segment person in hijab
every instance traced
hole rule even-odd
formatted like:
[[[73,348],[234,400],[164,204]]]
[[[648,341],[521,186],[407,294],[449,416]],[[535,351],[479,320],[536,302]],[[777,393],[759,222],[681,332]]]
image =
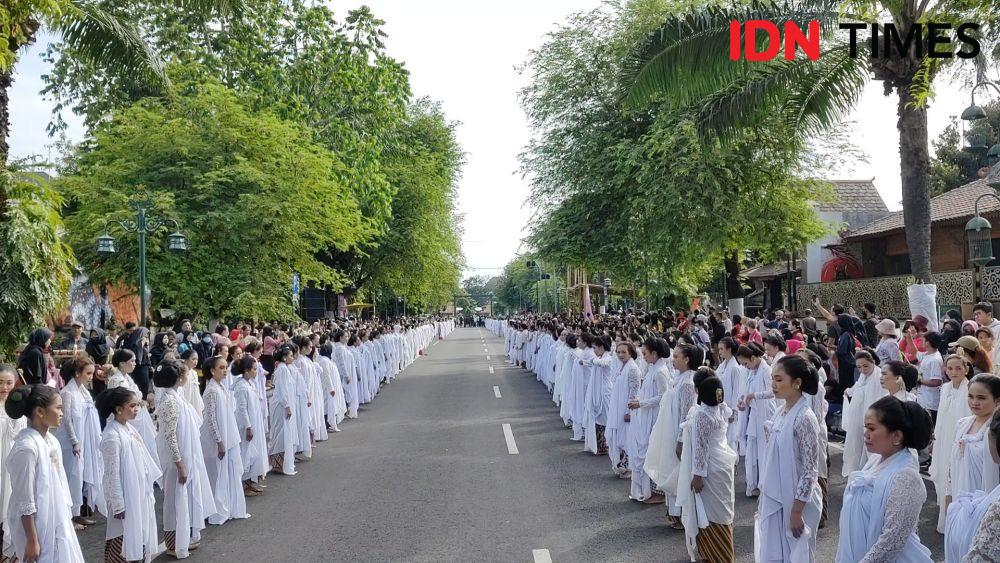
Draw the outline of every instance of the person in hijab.
[[[17,367],[21,371],[25,385],[44,384],[48,379],[46,356],[54,334],[46,328],[42,327],[36,329],[30,334],[28,344],[18,358]]]
[[[850,316],[846,314],[841,314],[837,316],[837,326],[839,330],[836,353],[838,370],[838,382],[842,389],[847,389],[853,387],[856,377],[856,365],[854,357],[857,344],[855,336],[855,329]]]
[[[108,345],[104,330],[99,328],[93,328],[90,332],[90,337],[87,341],[85,351],[93,360],[96,366],[94,378],[92,381],[92,394],[95,396],[106,389],[106,379],[109,374],[105,372],[104,366],[108,364],[110,360],[110,349]]]
[[[167,351],[171,348],[173,337],[173,333],[169,332],[162,332],[155,335],[153,341],[149,354],[150,366],[154,369],[162,360]]]

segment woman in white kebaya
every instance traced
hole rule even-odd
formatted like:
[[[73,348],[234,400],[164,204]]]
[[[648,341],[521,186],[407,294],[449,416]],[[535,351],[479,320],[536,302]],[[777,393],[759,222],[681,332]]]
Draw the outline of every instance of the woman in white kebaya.
[[[855,360],[858,371],[858,377],[853,386],[845,391],[845,396],[850,398],[849,402],[845,401],[843,409],[842,427],[846,433],[843,457],[842,475],[846,477],[852,472],[862,468],[866,463],[868,454],[864,445],[863,435],[865,431],[864,418],[869,407],[877,400],[887,394],[881,385],[881,375],[873,357],[869,352],[862,350],[855,353]]]
[[[277,349],[274,356],[276,368],[272,379],[274,387],[269,406],[270,413],[269,424],[268,453],[272,470],[285,475],[295,475],[295,453],[297,449],[298,432],[295,413],[298,406],[294,376],[292,372],[292,364],[295,355],[294,344],[285,344]]]
[[[883,562],[931,563],[930,552],[920,541],[916,533],[921,508],[926,498],[926,490],[915,460],[909,449],[922,450],[930,441],[932,423],[930,415],[916,402],[904,402],[888,395],[873,403],[866,412],[864,442],[869,454],[865,467],[851,474],[845,492],[840,518],[839,538],[836,563]]]
[[[758,509],[755,519],[755,553],[757,562],[814,562],[817,531],[822,509],[822,495],[817,481],[819,452],[818,423],[810,405],[810,397],[819,391],[818,371],[801,356],[793,355],[784,357],[775,362],[771,374],[774,396],[785,403],[767,424],[767,445],[763,461]]]
[[[106,505],[100,508],[107,518],[107,524],[104,563],[149,562],[156,553],[159,545],[155,512],[154,484],[161,475],[159,464],[150,454],[136,428],[131,424],[143,409],[138,396],[126,387],[111,387],[100,394],[95,402],[102,420],[106,421],[101,443],[101,452],[104,470],[103,481]]]
[[[107,381],[107,388],[125,388],[133,392],[139,400],[140,409],[136,419],[130,422],[138,431],[151,456],[156,460],[156,428],[150,415],[147,401],[143,400],[140,389],[131,376],[136,366],[135,354],[130,350],[124,348],[115,351],[112,357],[113,370]]]
[[[299,461],[311,460],[314,436],[312,432],[312,388],[310,383],[311,373],[311,361],[304,357],[311,352],[311,343],[308,338],[303,335],[298,335],[292,339],[292,345],[296,347],[296,356],[291,368],[295,385],[295,394],[297,405],[295,412],[295,422],[297,430],[297,441],[298,447],[295,458]],[[353,352],[360,362],[360,353],[358,347],[354,347]],[[364,403],[364,393],[361,397]]]
[[[962,419],[958,422],[952,448],[950,474],[949,501],[962,493],[979,491],[986,492],[992,491],[1000,482],[1000,469],[990,454],[986,437],[989,430],[989,421],[1000,404],[1000,377],[984,373],[974,377],[968,385],[968,402],[972,415]]]
[[[10,476],[6,467],[7,459],[18,433],[26,427],[25,417],[15,419],[8,416],[5,409],[0,408],[0,539],[4,538],[4,530],[9,528],[6,523],[6,515],[11,492]],[[17,375],[13,366],[5,365],[0,365],[0,406],[4,403],[15,386],[17,379]],[[0,541],[0,554],[3,553],[3,545]],[[0,555],[0,562],[4,557]]]
[[[244,468],[241,452],[241,434],[238,428],[235,415],[236,405],[229,390],[224,385],[228,370],[225,359],[220,356],[207,359],[202,371],[208,381],[203,399],[205,403],[204,418],[201,427],[201,443],[207,472],[212,485],[217,512],[208,519],[211,524],[220,525],[231,519],[248,518],[242,483]]]
[[[588,363],[594,358],[593,343],[593,335],[587,332],[583,332],[578,339],[578,345],[581,349],[581,353],[573,369],[572,379],[574,388],[572,409],[573,435],[573,441],[585,441],[585,427],[587,416],[586,407],[587,391],[591,380],[592,366]]]
[[[608,450],[605,431],[607,422],[607,413],[610,397],[612,368],[614,360],[611,350],[612,346],[610,335],[601,335],[594,338],[594,355],[586,362],[591,374],[585,402],[586,415],[585,420],[585,451],[600,455],[606,455]]]
[[[341,377],[337,365],[333,360],[334,344],[328,341],[323,343],[320,347],[320,353],[317,359],[317,365],[321,371],[325,394],[325,406],[324,410],[326,423],[330,432],[339,432],[339,424],[344,418],[347,411],[347,407],[343,390]]]
[[[825,398],[825,385],[827,377],[822,358],[815,350],[806,347],[798,350],[796,354],[807,360],[818,373],[818,385],[816,394],[809,395],[810,407],[818,423],[819,454],[818,465],[818,482],[822,494],[823,504],[818,528],[822,529],[826,526],[829,508],[828,480],[829,476],[828,429],[825,421],[828,410],[828,404]]]
[[[101,427],[98,414],[92,397],[87,387],[92,381],[96,366],[88,356],[81,356],[73,360],[72,377],[62,390],[61,395],[65,418],[62,425],[54,432],[62,447],[63,461],[73,502],[72,510],[76,529],[80,530],[97,522],[87,516],[103,504],[101,458],[100,453]]]
[[[743,394],[737,406],[739,410],[738,423],[741,429],[740,438],[741,451],[745,459],[746,496],[753,497],[759,495],[759,484],[762,478],[764,456],[766,448],[765,425],[772,417],[776,409],[771,381],[771,367],[763,359],[764,351],[758,344],[751,342],[739,347],[736,355],[739,362],[746,371],[746,378],[743,388]]]
[[[51,435],[50,429],[59,426],[63,418],[61,397],[55,389],[46,385],[31,385],[15,388],[4,403],[5,412],[12,420],[27,418],[27,426],[18,433],[5,465],[5,470],[10,475],[11,491],[5,522],[11,541],[12,554],[21,562],[83,563],[84,559],[71,518],[71,499],[61,457],[61,448],[57,439]]]
[[[576,393],[576,387],[574,382],[574,378],[577,373],[575,368],[582,355],[582,348],[579,347],[577,334],[568,334],[566,338],[566,342],[568,349],[564,360],[562,380],[562,385],[563,393],[560,408],[560,416],[563,420],[565,425],[569,427],[573,425],[574,408]]]
[[[726,436],[731,411],[724,401],[724,384],[715,376],[710,368],[702,367],[698,369],[698,404],[682,425],[683,446],[678,479],[678,504],[681,508],[681,521],[685,530],[687,549],[692,561],[730,562],[735,560],[732,524],[734,516],[734,467],[739,456],[727,445]]]
[[[745,381],[745,372],[736,357],[736,353],[739,347],[735,340],[728,336],[721,339],[717,346],[720,362],[715,371],[722,384],[725,401],[732,412],[737,412],[738,404],[743,392],[743,385]],[[727,426],[727,440],[731,449],[738,451],[740,425],[735,420]]]
[[[205,521],[216,512],[213,494],[199,438],[202,418],[182,396],[180,390],[184,388],[189,371],[185,365],[173,360],[164,360],[157,368],[153,378],[154,385],[164,390],[157,404],[158,433],[157,438],[158,455],[162,473],[159,483],[163,491],[163,518],[164,540],[168,554],[180,559],[188,557],[190,552],[200,547],[200,532],[206,526]]]
[[[239,376],[234,384],[232,392],[235,403],[235,415],[237,431],[240,437],[240,452],[243,463],[243,491],[246,496],[259,496],[263,490],[257,483],[265,477],[268,470],[268,457],[265,419],[261,411],[256,380],[258,376],[257,362],[252,356],[246,355],[235,363],[234,367]]]
[[[183,362],[185,373],[185,386],[179,389],[182,398],[188,402],[194,409],[196,414],[201,418],[204,408],[204,403],[202,398],[197,370],[199,366],[200,359],[198,354],[193,348],[189,348],[180,355],[180,358]]]
[[[629,469],[631,473],[630,499],[650,504],[658,504],[666,502],[662,491],[653,486],[652,482],[644,470],[645,461],[650,440],[650,435],[657,419],[661,399],[668,388],[670,352],[667,342],[661,338],[650,337],[644,342],[642,350],[647,366],[641,385],[639,398],[628,403],[631,422],[629,426],[626,449],[629,459]]]
[[[617,359],[614,379],[608,408],[607,423],[605,434],[613,472],[621,477],[628,471],[628,457],[625,451],[625,441],[630,423],[628,403],[638,399],[639,389],[641,380],[638,366],[635,361],[637,354],[635,347],[629,342],[622,342],[617,345],[616,350]]]
[[[348,408],[346,418],[357,418],[359,405],[355,360],[353,355],[347,346],[350,336],[347,331],[337,330],[333,336],[335,347],[333,358],[342,377],[345,398]]]
[[[669,383],[660,403],[657,420],[651,432],[644,470],[647,474],[666,494],[666,502],[668,509],[668,524],[675,529],[682,529],[680,520],[681,510],[677,503],[678,475],[682,445],[681,425],[696,402],[697,394],[693,380],[696,368],[700,367],[704,359],[702,349],[692,344],[683,343],[676,346],[671,357],[676,375],[669,379]]]
[[[898,360],[894,360],[881,365],[881,371],[880,384],[882,388],[888,395],[893,396],[902,401],[916,401],[916,395],[911,391],[916,387],[916,383],[919,376],[916,367]]]
[[[955,497],[948,510],[945,538],[945,562],[956,563],[960,561],[971,563],[981,563],[1000,561],[1000,516],[1000,485],[987,492],[965,493]],[[996,464],[1000,464],[1000,409],[997,409],[989,423],[988,444],[992,461]]]
[[[955,445],[955,436],[960,420],[972,415],[969,405],[968,394],[969,381],[974,373],[972,361],[962,356],[952,355],[945,360],[945,372],[949,381],[942,385],[937,418],[934,428],[934,455],[928,472],[934,481],[939,513],[936,530],[940,533],[944,533],[951,485],[951,461]]]

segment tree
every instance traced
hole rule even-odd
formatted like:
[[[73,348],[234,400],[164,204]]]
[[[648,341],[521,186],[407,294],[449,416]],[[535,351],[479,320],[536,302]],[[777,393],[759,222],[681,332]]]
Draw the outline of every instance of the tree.
[[[16,163],[0,172],[0,181],[6,186],[7,208],[0,226],[0,361],[7,361],[14,350],[30,330],[43,322],[44,315],[59,308],[66,299],[71,275],[72,254],[55,227],[62,224],[58,214],[63,200],[42,176],[25,172],[23,163]]]
[[[933,141],[934,155],[930,165],[930,188],[932,196],[936,196],[978,179],[983,166],[996,161],[987,159],[985,153],[962,145],[966,142],[974,146],[991,147],[999,141],[997,134],[1000,130],[1000,102],[995,101],[984,106],[988,119],[969,122],[964,135],[960,132],[958,123],[954,121]]]
[[[669,10],[660,26],[640,45],[626,74],[630,86],[625,100],[632,107],[640,107],[653,100],[664,100],[672,108],[693,108],[701,134],[726,140],[766,115],[778,115],[789,124],[789,131],[803,136],[835,127],[857,101],[869,75],[883,83],[886,95],[896,92],[904,219],[912,273],[919,282],[930,282],[930,195],[926,100],[945,63],[961,59],[931,59],[918,55],[918,41],[914,41],[906,52],[895,46],[882,58],[850,57],[850,46],[835,32],[843,4],[849,18],[864,21],[885,13],[896,25],[901,37],[908,37],[916,24],[930,21],[985,22],[984,50],[992,55],[998,30],[995,2],[920,2],[804,0],[787,4],[761,3],[704,6],[689,10]],[[769,63],[736,62],[729,60],[730,21],[771,20],[780,28],[787,22],[797,23],[805,30],[807,21],[818,20],[824,32],[822,53],[815,63],[800,55],[791,62],[780,57]],[[864,46],[866,39],[859,36],[859,43]]]
[[[463,159],[463,154],[455,136],[455,123],[447,121],[439,104],[421,98],[409,108],[407,118],[398,131],[397,149],[385,155],[382,166],[388,183],[393,189],[390,218],[382,231],[366,241],[358,252],[342,252],[337,255],[358,287],[374,292],[405,297],[411,302],[435,309],[451,302],[458,285],[462,267],[460,217],[455,210],[457,184]]]
[[[148,272],[153,308],[168,307],[194,316],[260,318],[291,315],[289,289],[293,272],[299,272],[303,279],[338,288],[346,282],[345,277],[316,258],[330,247],[346,251],[367,235],[356,201],[336,173],[345,166],[332,152],[314,143],[309,130],[266,112],[252,113],[228,89],[214,82],[191,82],[180,68],[178,94],[166,99],[148,98],[117,112],[94,130],[93,138],[79,148],[69,170],[59,183],[71,206],[66,219],[69,241],[93,280],[132,280],[136,253],[134,237],[117,235],[119,252],[108,259],[94,252],[94,239],[103,232],[106,219],[129,219],[128,201],[142,185],[150,192],[157,214],[176,220],[190,240],[191,253],[181,256],[167,254],[159,244],[149,243]]]
[[[285,3],[265,3],[236,14],[209,16],[168,9],[154,0],[105,0],[104,5],[132,14],[141,21],[144,37],[172,60],[185,61],[198,79],[217,81],[232,90],[252,111],[268,111],[306,127],[315,142],[334,152],[345,165],[334,170],[340,182],[349,188],[361,211],[365,235],[352,247],[324,253],[323,261],[352,280],[352,290],[389,305],[395,296],[405,296],[411,303],[435,306],[448,302],[458,282],[461,261],[454,187],[459,176],[463,156],[454,134],[455,124],[446,119],[440,106],[424,99],[411,102],[407,70],[385,52],[383,24],[367,7],[352,11],[338,22],[330,8],[295,0]],[[82,115],[92,128],[114,110],[129,106],[149,93],[139,84],[116,79],[80,61],[69,44],[54,45],[48,56],[55,64],[44,92],[58,100],[52,130],[62,127],[61,112],[71,110]]]
[[[63,40],[91,64],[115,75],[128,74],[157,88],[167,84],[161,62],[141,39],[134,23],[102,9],[92,3],[78,0],[29,0],[22,2],[4,2],[0,7],[0,41],[6,48],[0,50],[0,239],[5,247],[4,257],[0,257],[0,286],[7,296],[0,299],[0,321],[4,326],[0,340],[0,356],[45,314],[57,309],[64,301],[70,279],[73,255],[59,240],[63,225],[58,212],[59,199],[39,177],[27,179],[20,173],[19,164],[8,167],[10,125],[9,90],[13,82],[14,68],[22,48],[32,43],[40,32],[47,29],[60,34]],[[210,0],[190,2],[193,9],[202,12],[223,6]],[[187,4],[175,1],[174,7]]]
[[[528,240],[539,255],[554,262],[604,271],[624,283],[653,288],[660,294],[689,294],[736,252],[753,249],[769,257],[797,248],[823,232],[809,203],[828,196],[819,183],[800,179],[806,155],[803,145],[776,120],[762,120],[729,146],[699,140],[692,114],[652,102],[636,110],[621,106],[622,78],[634,41],[658,23],[663,1],[622,4],[608,3],[594,11],[574,15],[566,26],[548,36],[545,45],[532,52],[525,70],[532,72],[530,85],[522,92],[522,101],[534,131],[533,141],[521,156],[523,169],[532,179],[532,201],[539,210]]]

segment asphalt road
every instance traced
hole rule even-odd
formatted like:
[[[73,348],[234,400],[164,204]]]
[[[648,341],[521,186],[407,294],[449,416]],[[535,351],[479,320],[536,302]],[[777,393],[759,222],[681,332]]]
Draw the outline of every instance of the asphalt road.
[[[201,549],[189,561],[254,562],[404,561],[409,562],[478,561],[526,562],[687,561],[682,533],[666,528],[663,506],[646,506],[627,500],[628,482],[612,476],[608,459],[581,452],[583,444],[571,441],[545,388],[527,371],[506,365],[501,341],[484,329],[463,328],[431,346],[427,355],[408,368],[353,420],[342,423],[342,431],[317,449],[312,461],[298,465],[298,476],[269,476],[265,495],[247,500],[252,518],[205,530]],[[840,453],[832,448],[831,515],[829,526],[820,532],[817,561],[833,561],[837,540],[837,520],[844,482],[839,476]],[[743,496],[742,475],[737,478],[735,534],[739,561],[752,561],[752,523],[755,502]],[[937,559],[942,559],[941,538],[933,531],[937,508],[929,501],[922,513],[920,534]],[[81,534],[87,561],[101,561],[104,527],[100,524]],[[506,439],[503,425],[509,425],[513,444]]]

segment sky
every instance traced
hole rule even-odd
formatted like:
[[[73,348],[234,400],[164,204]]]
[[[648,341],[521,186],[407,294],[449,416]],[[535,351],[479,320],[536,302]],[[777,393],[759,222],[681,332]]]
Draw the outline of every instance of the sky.
[[[460,122],[457,137],[467,156],[459,188],[459,211],[464,215],[462,245],[467,265],[465,275],[496,275],[518,252],[533,210],[523,204],[530,190],[529,181],[518,173],[518,155],[531,138],[527,122],[518,100],[518,91],[526,82],[515,69],[525,61],[530,50],[541,45],[547,33],[554,30],[572,13],[597,7],[601,0],[509,0],[501,4],[463,0],[330,0],[330,4],[340,18],[351,9],[367,4],[385,24],[388,53],[408,67],[413,93],[440,101],[449,119]],[[869,160],[833,174],[830,179],[872,179],[890,210],[900,209],[899,162],[895,96],[883,97],[881,83],[870,83],[851,120],[852,139]],[[50,160],[55,158],[45,131],[53,103],[40,97],[41,75],[48,70],[39,57],[47,41],[43,38],[20,59],[11,96],[12,122],[11,148],[14,156],[38,154]],[[946,83],[939,83],[929,110],[929,133],[932,140],[969,104],[968,92]],[[78,119],[69,119],[68,138],[75,141],[83,137],[83,129]]]

